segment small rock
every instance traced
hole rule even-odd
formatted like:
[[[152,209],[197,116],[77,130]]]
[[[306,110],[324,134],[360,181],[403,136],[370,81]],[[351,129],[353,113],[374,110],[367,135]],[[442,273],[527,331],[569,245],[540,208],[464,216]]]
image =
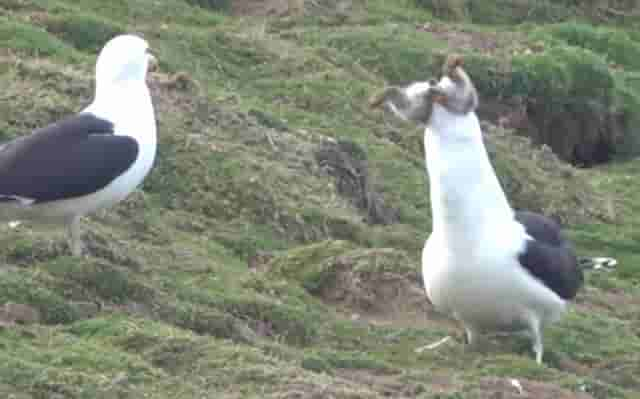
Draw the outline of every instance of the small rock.
[[[147,304],[132,301],[128,302],[125,306],[126,310],[132,313],[132,314],[143,315],[147,315],[151,313],[151,310]]]
[[[288,131],[289,129],[286,123],[279,119],[260,110],[252,109],[248,111],[248,115],[254,117],[260,125],[280,131]]]
[[[73,302],[72,304],[77,312],[80,319],[88,319],[94,317],[100,310],[99,304],[92,302]]]
[[[121,372],[117,374],[112,381],[112,385],[120,385],[124,384],[128,381],[128,377],[126,373],[122,372]]]
[[[248,257],[248,269],[255,271],[259,271],[265,267],[274,256],[274,255],[268,252],[262,251],[257,251],[255,255]]]
[[[39,323],[41,319],[40,312],[36,309],[28,305],[12,303],[13,302],[7,302],[0,311],[0,321],[3,325],[22,324],[32,324]]]

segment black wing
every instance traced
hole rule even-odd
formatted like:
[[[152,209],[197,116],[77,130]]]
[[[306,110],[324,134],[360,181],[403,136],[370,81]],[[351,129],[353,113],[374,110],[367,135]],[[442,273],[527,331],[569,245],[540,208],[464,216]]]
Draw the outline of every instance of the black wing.
[[[103,188],[129,168],[137,158],[139,150],[137,141],[131,137],[114,135],[112,123],[88,113],[81,113],[37,130],[30,135],[18,138],[0,147],[0,197],[5,199],[18,198],[37,203],[71,198],[90,194]]]
[[[525,227],[527,234],[533,239],[527,241],[525,249],[519,256],[519,263],[534,276],[563,299],[571,299],[575,296],[583,281],[582,271],[578,266],[577,259],[571,245],[562,235],[560,227],[556,222],[542,215],[525,211],[517,211],[514,218]]]

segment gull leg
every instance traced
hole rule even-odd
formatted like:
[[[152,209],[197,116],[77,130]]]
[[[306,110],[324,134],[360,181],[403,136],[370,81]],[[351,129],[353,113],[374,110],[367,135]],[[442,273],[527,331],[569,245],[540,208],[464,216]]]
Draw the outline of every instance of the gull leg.
[[[474,332],[469,328],[465,326],[465,331],[466,343],[471,346],[476,344],[477,342]]]
[[[81,217],[77,216],[71,220],[71,222],[69,225],[69,246],[71,250],[72,256],[77,257],[81,257],[83,253],[84,247],[81,236],[80,221]]]
[[[479,345],[479,340],[477,334],[473,329],[468,326],[464,326],[465,332],[466,343],[470,350],[477,350]]]
[[[469,351],[484,354],[488,353],[489,348],[488,347],[489,341],[480,332],[481,330],[468,325],[463,325],[465,332],[466,344],[464,347],[465,352]]]
[[[532,349],[536,356],[536,361],[538,364],[542,364],[543,350],[543,346],[541,329],[541,325],[540,321],[536,318],[532,318],[530,323],[532,343]]]

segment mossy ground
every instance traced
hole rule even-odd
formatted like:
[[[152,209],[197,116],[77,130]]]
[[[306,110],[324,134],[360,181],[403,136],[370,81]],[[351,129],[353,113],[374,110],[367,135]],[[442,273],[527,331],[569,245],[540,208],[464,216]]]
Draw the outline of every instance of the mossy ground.
[[[450,24],[435,21],[429,11],[412,1],[368,1],[364,9],[359,2],[345,15],[307,13],[272,20],[216,13],[225,2],[93,1],[0,0],[0,138],[9,139],[79,109],[90,101],[96,49],[112,34],[131,30],[146,35],[161,61],[161,71],[149,77],[159,121],[160,142],[156,166],[140,191],[112,210],[95,215],[83,224],[91,256],[83,261],[68,256],[63,231],[24,224],[14,229],[3,227],[0,236],[0,301],[30,304],[42,314],[41,324],[0,328],[0,395],[17,398],[380,398],[384,397],[455,398],[515,394],[507,381],[516,377],[539,398],[555,397],[635,398],[640,390],[640,256],[636,226],[640,192],[634,180],[640,171],[640,163],[632,159],[589,170],[569,169],[565,190],[544,190],[546,172],[532,156],[500,155],[505,150],[529,152],[531,148],[496,136],[496,163],[503,179],[528,175],[531,186],[514,191],[516,204],[568,215],[570,233],[582,254],[615,256],[621,264],[616,273],[588,275],[586,287],[566,319],[546,332],[546,365],[536,366],[525,339],[490,339],[485,353],[466,353],[456,325],[431,313],[427,302],[419,300],[419,254],[430,224],[427,188],[419,133],[411,127],[395,124],[367,110],[366,98],[386,83],[422,79],[433,73],[437,58],[453,42],[416,27],[426,22],[441,23],[447,28],[517,37],[488,52],[465,48],[482,92],[489,96],[528,88],[486,73],[505,54],[518,54],[537,41],[548,41],[550,47],[588,52],[598,68],[584,68],[606,78],[625,79],[637,72],[637,61],[628,56],[640,43],[632,30],[564,25],[527,26]],[[313,159],[314,148],[331,138],[350,140],[366,150],[372,184],[399,213],[399,222],[386,226],[367,226],[363,212],[337,193],[335,182]],[[568,61],[557,66],[565,79],[544,88],[554,95],[580,96],[578,75]],[[546,58],[522,64],[524,76],[545,81]],[[453,333],[456,343],[418,354],[413,350]],[[630,101],[638,95],[633,87],[621,85]],[[266,253],[266,260],[247,267]],[[378,300],[394,306],[376,306]]]

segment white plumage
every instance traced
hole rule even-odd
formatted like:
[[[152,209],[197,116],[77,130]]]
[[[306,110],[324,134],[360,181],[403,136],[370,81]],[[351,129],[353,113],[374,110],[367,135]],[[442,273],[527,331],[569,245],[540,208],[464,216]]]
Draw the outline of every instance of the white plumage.
[[[526,250],[526,242],[530,239],[521,223],[517,222],[490,163],[483,142],[479,122],[474,111],[465,115],[452,114],[439,104],[434,104],[431,123],[425,130],[425,153],[429,177],[433,224],[433,230],[424,247],[422,256],[424,284],[431,302],[440,310],[451,314],[465,325],[468,341],[473,344],[476,333],[499,330],[507,331],[528,330],[533,334],[534,348],[538,362],[542,357],[541,327],[560,318],[565,308],[565,301],[539,281],[520,265],[517,257]]]

